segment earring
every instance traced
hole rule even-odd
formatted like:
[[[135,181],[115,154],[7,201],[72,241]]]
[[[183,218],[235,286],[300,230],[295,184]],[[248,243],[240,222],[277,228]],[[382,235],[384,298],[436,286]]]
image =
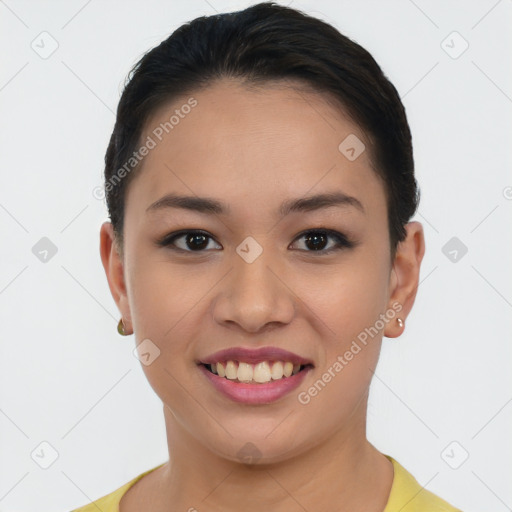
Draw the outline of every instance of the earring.
[[[125,330],[124,324],[122,318],[119,321],[117,328],[119,334],[125,336],[127,336],[128,335]]]
[[[401,318],[397,318],[397,321],[400,328],[403,328],[404,327],[404,323],[402,319]]]

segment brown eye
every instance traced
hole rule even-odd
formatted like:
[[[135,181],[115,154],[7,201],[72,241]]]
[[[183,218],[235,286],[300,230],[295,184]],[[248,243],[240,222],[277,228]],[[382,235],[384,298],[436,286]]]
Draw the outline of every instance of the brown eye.
[[[356,245],[344,235],[334,230],[322,229],[305,231],[294,240],[304,239],[303,244],[304,248],[299,248],[300,251],[316,253],[323,255],[345,248],[351,248]],[[201,253],[214,249],[218,250],[223,248],[218,243],[216,247],[211,245],[212,242],[216,243],[212,236],[205,232],[196,230],[180,231],[167,235],[156,244],[161,247],[167,247],[176,251]]]
[[[167,247],[180,251],[193,252],[203,252],[208,249],[210,242],[214,239],[208,234],[201,231],[181,231],[176,233],[172,233],[163,238],[161,241],[157,242],[158,246]],[[219,246],[216,248],[223,248]]]
[[[185,243],[187,247],[193,250],[198,250],[205,249],[208,244],[208,237],[203,234],[189,234],[185,236]]]
[[[310,230],[303,233],[296,238],[296,240],[304,239],[304,243],[305,249],[298,249],[307,252],[317,252],[322,255],[327,254],[333,251],[345,248],[350,248],[354,246],[352,242],[348,240],[346,236],[336,231],[324,229],[317,230]],[[329,243],[329,239],[334,240],[334,243]]]
[[[305,235],[305,244],[308,249],[315,250],[323,250],[328,243],[328,237],[325,233],[317,232],[313,232]]]

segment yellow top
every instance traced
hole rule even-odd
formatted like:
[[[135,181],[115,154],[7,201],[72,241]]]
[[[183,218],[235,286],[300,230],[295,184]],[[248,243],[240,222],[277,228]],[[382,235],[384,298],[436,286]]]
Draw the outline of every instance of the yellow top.
[[[461,511],[422,487],[408,471],[389,455],[385,456],[392,462],[394,470],[394,477],[388,501],[383,512],[461,512]],[[142,473],[113,492],[100,498],[93,503],[86,505],[70,512],[97,512],[100,510],[103,512],[119,512],[119,502],[126,491],[145,475],[163,465],[162,464]]]

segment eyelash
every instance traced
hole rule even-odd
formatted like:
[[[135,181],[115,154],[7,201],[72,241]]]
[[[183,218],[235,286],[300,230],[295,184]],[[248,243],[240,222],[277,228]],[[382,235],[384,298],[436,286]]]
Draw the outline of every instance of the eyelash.
[[[339,250],[353,248],[356,244],[350,240],[343,234],[333,230],[321,228],[316,228],[307,230],[299,234],[292,243],[307,235],[318,234],[332,238],[336,241],[337,245],[328,249],[322,249],[317,251],[300,249],[301,252],[307,252],[320,255],[326,255]],[[209,251],[206,249],[199,250],[195,251],[176,247],[171,247],[175,241],[187,235],[203,235],[209,239],[214,240],[210,234],[201,230],[180,230],[180,231],[168,234],[158,241],[156,242],[158,247],[166,247],[178,252],[195,253],[203,253]]]

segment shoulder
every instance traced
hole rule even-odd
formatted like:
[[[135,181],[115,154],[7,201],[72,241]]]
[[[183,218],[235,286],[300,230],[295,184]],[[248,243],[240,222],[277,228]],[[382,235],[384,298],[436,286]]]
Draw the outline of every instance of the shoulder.
[[[392,462],[394,470],[394,479],[386,507],[384,512],[462,512],[450,504],[446,501],[421,486],[409,472],[395,460],[391,456],[385,456]]]
[[[147,474],[155,470],[163,464],[161,464],[142,473],[137,476],[114,491],[98,499],[93,502],[76,509],[74,509],[70,512],[98,512],[99,510],[102,512],[119,512],[119,503],[126,492],[138,481]]]

